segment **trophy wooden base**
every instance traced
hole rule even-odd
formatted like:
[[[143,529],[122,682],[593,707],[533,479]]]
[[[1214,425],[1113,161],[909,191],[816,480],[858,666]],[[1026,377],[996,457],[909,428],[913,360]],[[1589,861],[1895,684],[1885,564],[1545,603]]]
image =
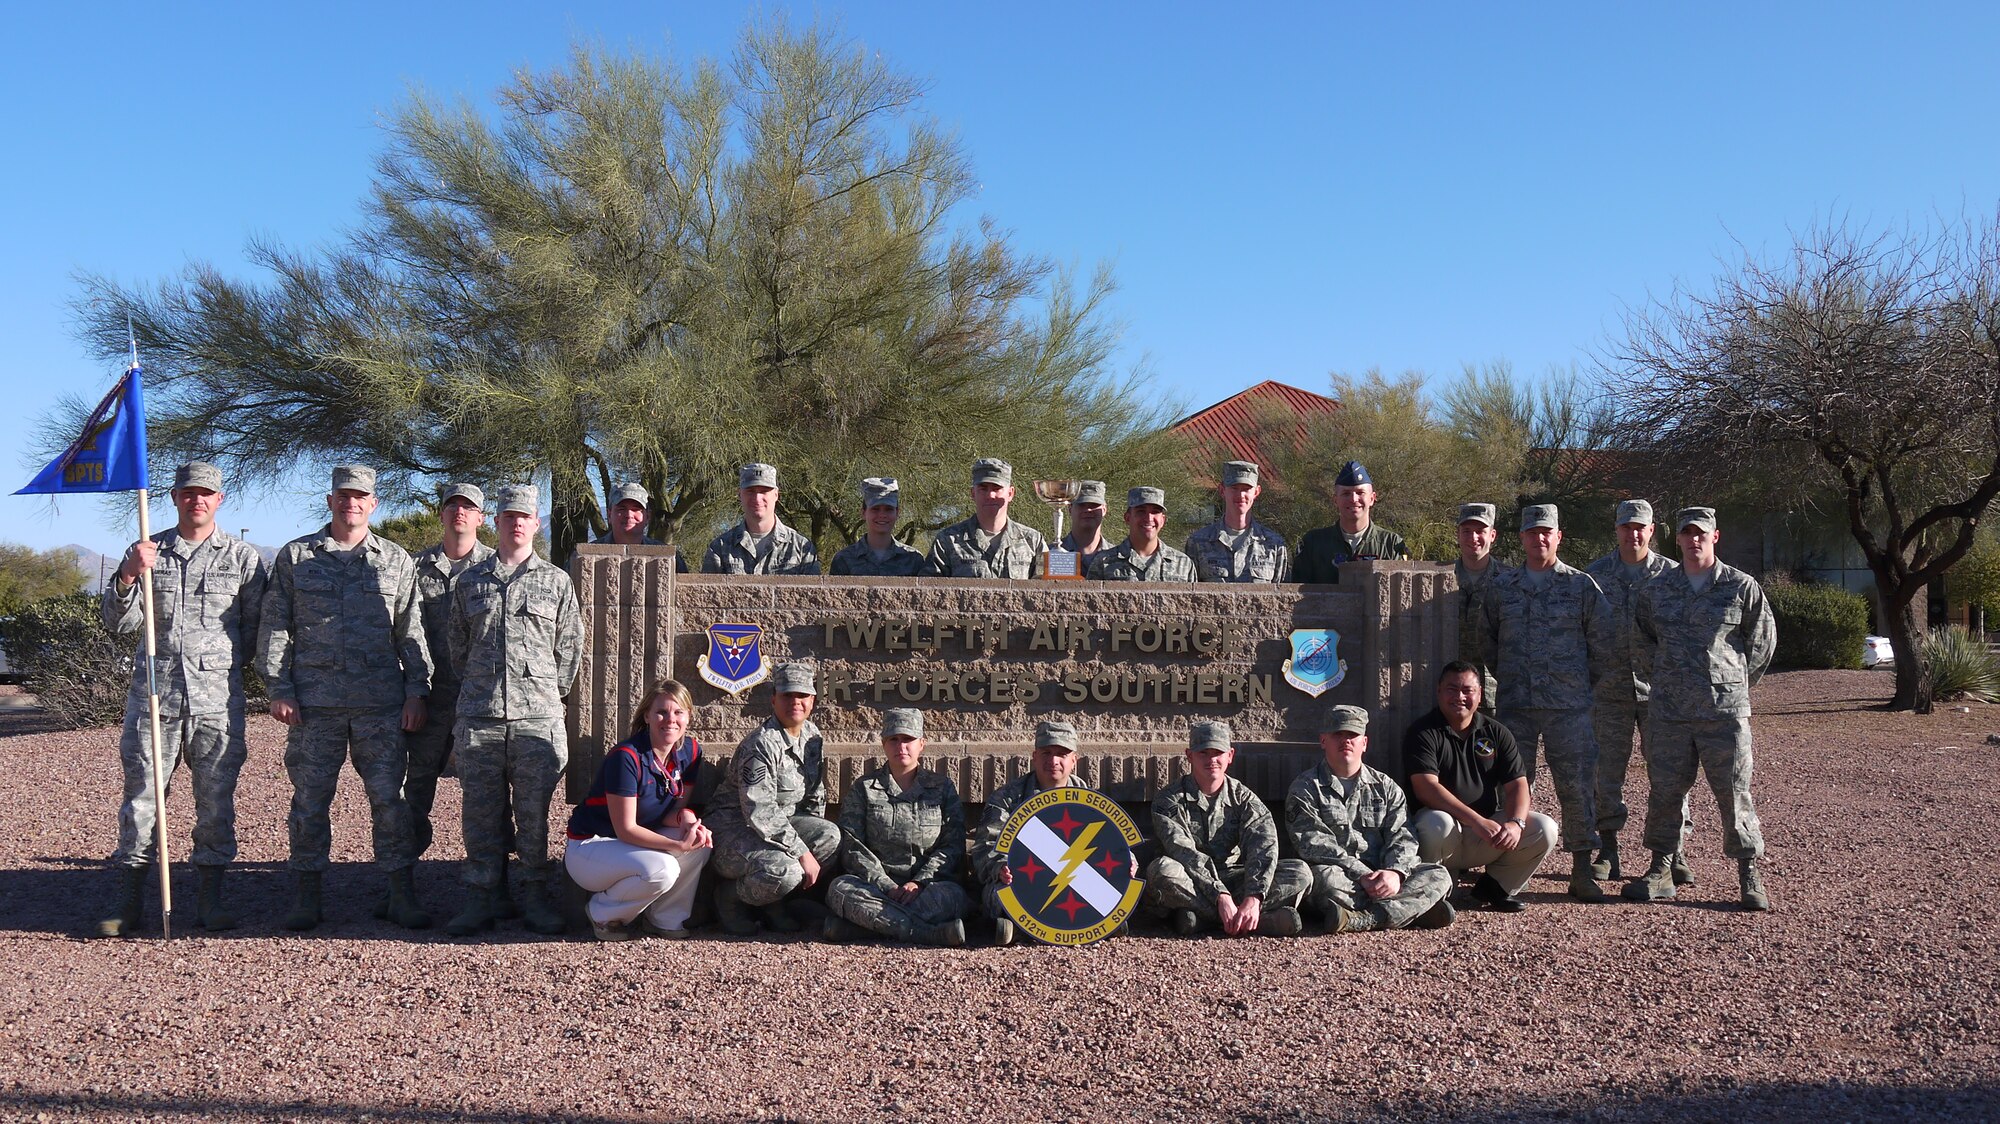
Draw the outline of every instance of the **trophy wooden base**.
[[[1085,576],[1082,570],[1082,555],[1076,551],[1044,550],[1043,559],[1043,578],[1053,580],[1082,580]]]

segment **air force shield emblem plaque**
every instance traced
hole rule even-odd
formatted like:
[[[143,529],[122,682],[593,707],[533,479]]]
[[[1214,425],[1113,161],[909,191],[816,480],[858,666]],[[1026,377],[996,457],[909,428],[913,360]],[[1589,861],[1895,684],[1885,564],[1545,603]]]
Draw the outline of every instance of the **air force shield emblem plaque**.
[[[1292,657],[1282,664],[1283,677],[1289,684],[1314,698],[1342,682],[1347,669],[1345,661],[1337,658],[1338,633],[1330,629],[1300,629],[1291,632]]]
[[[1086,945],[1114,933],[1136,906],[1145,883],[1132,876],[1132,848],[1142,841],[1139,832],[1118,804],[1103,794],[1087,788],[1069,786],[1043,791],[1020,806],[1006,822],[996,847],[1012,873],[1012,882],[997,891],[1003,907],[1021,930],[1042,943],[1070,946]]]
[[[726,623],[712,625],[707,629],[709,648],[697,671],[704,681],[731,694],[740,694],[769,678],[772,669],[762,660],[760,648],[761,625]]]

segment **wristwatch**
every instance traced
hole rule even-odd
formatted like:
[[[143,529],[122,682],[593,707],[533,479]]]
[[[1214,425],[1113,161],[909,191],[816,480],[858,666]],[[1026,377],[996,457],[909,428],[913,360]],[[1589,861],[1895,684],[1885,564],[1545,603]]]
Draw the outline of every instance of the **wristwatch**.
[[[1503,821],[1503,823],[1510,823],[1525,828],[1526,824],[1525,818],[1513,818]]]

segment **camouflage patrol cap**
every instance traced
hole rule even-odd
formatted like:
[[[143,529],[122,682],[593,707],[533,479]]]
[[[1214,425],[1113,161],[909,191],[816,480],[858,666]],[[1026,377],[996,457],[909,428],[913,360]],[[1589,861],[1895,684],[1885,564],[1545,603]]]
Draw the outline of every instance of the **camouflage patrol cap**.
[[[772,680],[776,694],[793,694],[816,695],[815,666],[804,662],[786,662],[775,669]]]
[[[1351,460],[1344,463],[1335,482],[1337,486],[1351,486],[1372,485],[1372,478],[1365,467],[1359,461]]]
[[[1095,480],[1084,480],[1079,482],[1079,489],[1078,494],[1074,501],[1075,504],[1096,504],[1102,506],[1107,502],[1107,487],[1105,481]]]
[[[1212,720],[1193,723],[1190,732],[1189,751],[1194,752],[1213,750],[1218,751],[1229,751],[1232,747],[1232,731],[1225,721]]]
[[[193,461],[177,467],[173,489],[176,491],[189,488],[197,488],[219,493],[223,490],[221,470],[215,465],[209,462]]]
[[[1617,505],[1616,516],[1616,525],[1621,526],[1634,523],[1646,525],[1652,525],[1655,521],[1653,509],[1649,501],[1642,499],[1623,500]]]
[[[864,508],[879,506],[900,506],[900,487],[897,479],[876,477],[863,479],[860,484],[860,494]]]
[[[1457,523],[1462,524],[1469,521],[1479,522],[1490,528],[1497,526],[1497,510],[1494,504],[1487,503],[1465,503],[1460,505]]]
[[[914,738],[921,739],[924,735],[924,725],[922,713],[914,708],[897,708],[886,711],[884,715],[881,737],[885,740],[900,738]]]
[[[749,463],[741,466],[739,472],[739,489],[758,488],[778,488],[778,472],[774,466],[762,463]]]
[[[1521,527],[1522,532],[1542,528],[1559,529],[1559,514],[1557,506],[1552,504],[1540,504],[1522,508]]]
[[[613,507],[620,503],[627,502],[633,502],[639,504],[642,508],[650,506],[650,495],[647,489],[637,482],[628,482],[618,486],[613,495]]]
[[[533,516],[539,516],[539,499],[537,486],[530,484],[516,484],[502,487],[498,493],[498,512],[503,513],[511,512],[527,514]]]
[[[1164,509],[1166,505],[1166,496],[1164,490],[1156,487],[1139,486],[1128,489],[1127,504],[1127,511],[1150,505]]]
[[[1255,462],[1236,460],[1227,462],[1223,465],[1222,482],[1225,486],[1239,484],[1258,485],[1260,466]]]
[[[1361,707],[1345,704],[1329,707],[1322,720],[1319,731],[1323,734],[1342,733],[1366,734],[1369,717],[1367,711]]]
[[[1676,531],[1683,530],[1692,525],[1712,533],[1718,529],[1715,509],[1711,507],[1688,507],[1680,510],[1677,516]]]
[[[331,490],[337,492],[341,490],[350,490],[372,495],[376,490],[376,472],[372,467],[361,465],[342,465],[333,468],[331,478]]]
[[[446,484],[440,494],[440,505],[455,498],[463,499],[477,508],[484,509],[485,501],[483,490],[470,483],[457,482]]]
[[[1066,749],[1073,752],[1077,749],[1078,738],[1076,729],[1073,724],[1062,720],[1043,720],[1036,727],[1035,748],[1053,747]]]
[[[971,483],[975,486],[989,483],[1004,486],[1011,486],[1013,468],[1009,462],[996,458],[980,458],[974,462],[971,474]]]

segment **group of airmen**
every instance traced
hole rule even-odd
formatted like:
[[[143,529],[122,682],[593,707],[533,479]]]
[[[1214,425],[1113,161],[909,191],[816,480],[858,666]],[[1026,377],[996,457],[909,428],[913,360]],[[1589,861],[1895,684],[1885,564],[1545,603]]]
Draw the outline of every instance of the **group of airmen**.
[[[1187,778],[1155,801],[1148,901],[1183,931],[1298,933],[1306,906],[1339,931],[1449,924],[1454,887],[1481,871],[1460,902],[1505,912],[1522,908],[1516,893],[1555,844],[1572,853],[1571,896],[1604,901],[1598,881],[1622,878],[1617,837],[1628,816],[1622,793],[1636,731],[1651,784],[1642,840],[1653,861],[1623,892],[1631,900],[1665,900],[1693,878],[1683,858],[1696,771],[1706,770],[1721,813],[1724,853],[1738,861],[1744,907],[1769,908],[1757,864],[1763,845],[1752,798],[1749,694],[1775,649],[1774,617],[1755,579],[1717,560],[1714,510],[1688,507],[1675,520],[1681,564],[1654,553],[1651,505],[1634,499],[1618,506],[1618,550],[1580,571],[1559,560],[1560,517],[1552,504],[1522,510],[1522,566],[1498,564],[1494,505],[1466,503],[1458,523],[1461,655],[1437,680],[1438,709],[1405,735],[1403,778],[1365,766],[1367,713],[1333,706],[1319,734],[1326,761],[1297,779],[1285,803],[1293,859],[1282,859],[1271,811],[1227,772],[1233,752],[1225,723],[1193,725]],[[327,526],[284,545],[268,569],[254,548],[216,527],[223,475],[197,461],[175,473],[176,526],[130,546],[102,600],[106,627],[129,634],[142,622],[136,582],[151,571],[158,636],[153,667],[139,650],[121,739],[120,896],[98,930],[128,936],[143,924],[156,812],[146,734],[149,683],[160,694],[160,766],[169,779],[184,758],[196,789],[197,922],[210,931],[233,927],[222,879],[236,852],[233,795],[245,754],[243,668],[255,664],[267,684],[271,717],[287,726],[292,930],[320,924],[335,782],[350,758],[370,800],[375,861],[386,877],[375,914],[410,929],[433,923],[417,900],[411,868],[430,843],[437,780],[455,773],[462,788],[465,902],[446,929],[463,936],[516,916],[533,932],[561,933],[547,833],[550,799],[567,762],[563,701],[578,674],[582,636],[577,598],[568,574],[534,554],[539,495],[532,485],[508,485],[497,494],[497,549],[480,544],[486,496],[470,483],[442,490],[440,543],[413,556],[368,529],[377,501],[373,469],[343,465],[332,472]],[[845,868],[824,890],[828,936],[848,925],[903,938],[960,944],[973,895],[919,895],[882,856],[918,853],[869,834],[886,822],[919,824],[964,849],[963,813],[948,782],[928,771],[856,785],[837,825],[827,821],[811,708],[811,671],[792,664],[777,672],[773,706],[790,697],[794,722],[746,738],[716,799],[716,909],[731,932],[788,924],[784,899],[816,884],[823,864]],[[1083,481],[1064,540],[1092,579],[1137,581],[1335,582],[1345,561],[1407,558],[1403,539],[1371,520],[1376,490],[1364,466],[1348,461],[1335,480],[1338,524],[1305,534],[1295,557],[1283,537],[1251,517],[1260,490],[1258,465],[1234,460],[1221,469],[1220,519],[1192,534],[1184,553],[1160,542],[1167,498],[1157,487],[1128,491],[1123,543],[1104,544],[1105,485]],[[938,532],[926,553],[896,539],[898,483],[877,477],[861,482],[867,534],[832,558],[832,574],[1036,578],[1049,544],[1007,513],[1015,494],[1008,463],[981,458],[971,469],[973,515]],[[708,545],[704,573],[820,573],[813,542],[777,519],[777,469],[750,463],[738,475],[743,519]],[[1038,791],[1073,782],[1078,737],[1072,724],[1052,719],[1038,726],[1032,770],[990,798],[968,856],[998,937],[1012,939],[995,894],[1009,875],[990,847],[1008,813]],[[634,483],[616,491],[606,542],[644,544],[650,496]],[[1553,779],[1561,825],[1530,809],[1539,749]],[[883,742],[922,741],[922,715],[893,711]],[[877,815],[868,808],[934,799],[936,815]],[[958,872],[949,855],[923,850],[924,869]],[[617,936],[621,920],[592,907],[600,936]],[[519,856],[520,895],[512,893],[509,856]],[[745,753],[761,735],[781,752]]]

